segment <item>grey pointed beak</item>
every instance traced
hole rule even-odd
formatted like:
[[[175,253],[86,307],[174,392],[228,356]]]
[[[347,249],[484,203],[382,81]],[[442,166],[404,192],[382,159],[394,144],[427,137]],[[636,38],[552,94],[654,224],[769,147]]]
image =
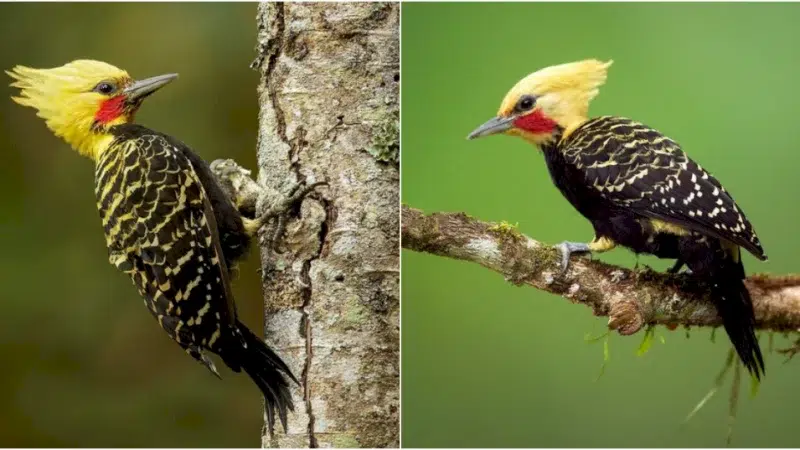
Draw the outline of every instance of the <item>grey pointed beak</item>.
[[[471,133],[468,135],[467,139],[470,140],[481,137],[496,134],[502,133],[512,128],[515,117],[511,116],[512,117],[496,117],[489,120],[477,128]]]
[[[146,97],[172,81],[178,77],[178,74],[165,74],[141,80],[135,81],[124,89],[122,93],[127,96],[128,100],[138,100]]]

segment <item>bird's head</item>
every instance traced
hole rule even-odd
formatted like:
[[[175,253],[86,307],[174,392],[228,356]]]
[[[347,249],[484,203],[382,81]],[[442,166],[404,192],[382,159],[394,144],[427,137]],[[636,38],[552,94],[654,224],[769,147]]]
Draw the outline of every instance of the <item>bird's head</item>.
[[[127,72],[107,63],[91,60],[76,60],[60,67],[49,69],[35,69],[18,65],[6,73],[16,80],[10,85],[20,89],[20,95],[11,98],[19,104],[34,108],[52,131],[81,153],[96,159],[101,150],[99,146],[109,138],[109,129],[113,126],[131,122],[143,99],[178,76],[175,74],[168,74],[137,81],[133,80]]]
[[[565,130],[568,132],[587,120],[589,103],[598,93],[598,88],[605,82],[608,68],[613,61],[584,60],[545,68],[531,74],[519,81],[506,95],[496,116],[479,127],[469,135],[468,140],[494,134],[503,134],[519,136],[537,145],[548,143]]]

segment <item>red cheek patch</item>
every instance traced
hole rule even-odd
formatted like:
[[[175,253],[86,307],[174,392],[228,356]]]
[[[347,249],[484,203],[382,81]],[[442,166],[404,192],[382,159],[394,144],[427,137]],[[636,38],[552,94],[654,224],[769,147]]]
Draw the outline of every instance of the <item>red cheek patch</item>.
[[[539,111],[538,109],[528,114],[520,117],[513,121],[513,125],[517,128],[527,131],[534,134],[543,134],[552,132],[556,128],[557,123],[543,114],[540,109]]]
[[[96,121],[103,124],[110,122],[119,117],[124,113],[125,107],[125,97],[120,95],[103,101],[100,105],[100,107],[95,116]]]

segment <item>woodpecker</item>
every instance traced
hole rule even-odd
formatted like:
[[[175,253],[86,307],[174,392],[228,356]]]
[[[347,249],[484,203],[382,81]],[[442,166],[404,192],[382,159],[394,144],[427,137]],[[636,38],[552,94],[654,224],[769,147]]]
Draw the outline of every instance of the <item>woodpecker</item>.
[[[90,60],[76,60],[58,68],[40,69],[18,66],[6,73],[15,80],[10,86],[21,89],[19,95],[11,98],[18,104],[34,108],[52,132],[95,163],[95,192],[111,264],[130,276],[148,309],[167,333],[190,355],[219,377],[216,367],[205,351],[215,352],[235,372],[245,371],[264,394],[269,432],[273,433],[276,410],[285,430],[288,410],[294,410],[287,378],[298,382],[282,359],[238,319],[230,284],[230,269],[245,252],[263,220],[243,217],[217,183],[208,165],[182,142],[170,136],[133,123],[135,114],[144,99],[176,78],[178,74],[168,74],[136,81],[127,72],[107,63]]]
[[[467,139],[499,134],[518,136],[535,145],[542,151],[552,181],[577,211],[592,223],[595,235],[590,243],[564,242],[557,246],[562,254],[562,267],[566,271],[571,253],[606,252],[618,245],[634,251],[677,261],[670,272],[677,272],[685,264],[696,278],[707,282],[726,331],[743,364],[759,381],[764,372],[764,362],[754,329],[755,321],[751,299],[743,282],[745,275],[740,249],[744,248],[760,260],[766,260],[766,255],[752,226],[731,196],[713,176],[685,154],[677,143],[653,128],[627,118],[610,116],[588,118],[589,104],[605,81],[611,61],[585,60],[541,69],[520,80],[506,95],[496,116],[473,131]]]

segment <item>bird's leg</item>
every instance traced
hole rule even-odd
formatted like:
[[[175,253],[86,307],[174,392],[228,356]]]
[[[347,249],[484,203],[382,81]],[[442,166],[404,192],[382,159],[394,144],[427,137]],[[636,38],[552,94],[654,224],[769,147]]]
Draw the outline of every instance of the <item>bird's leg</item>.
[[[290,210],[318,187],[327,185],[327,182],[318,182],[310,184],[298,183],[293,186],[282,200],[273,205],[258,218],[253,220],[253,223],[246,226],[256,233],[261,227],[272,219],[276,219],[276,226],[270,240],[274,245],[280,239],[284,232],[286,227],[286,215]]]
[[[570,256],[574,253],[591,253],[595,252],[600,253],[613,249],[616,245],[614,241],[607,237],[596,237],[589,243],[581,243],[565,241],[557,245],[556,247],[561,253],[562,258],[561,262],[562,268],[562,274],[568,270]]]
[[[275,228],[275,229],[270,238],[270,242],[274,245],[278,242],[283,235],[286,229],[286,222],[287,222],[285,214],[280,214],[275,217],[277,222]]]
[[[565,241],[555,246],[561,253],[561,258],[562,274],[566,272],[568,268],[570,256],[574,253],[586,253],[591,252],[589,244],[585,243],[573,242]]]
[[[294,184],[287,193],[283,194],[267,186],[262,186],[250,178],[250,172],[240,166],[233,160],[215,160],[210,166],[220,186],[241,215],[246,234],[251,238],[256,236],[262,228],[272,219],[276,219],[276,229],[270,236],[273,243],[282,236],[285,229],[287,212],[316,188],[327,183],[319,182],[308,185],[302,182]],[[248,217],[254,214],[259,198],[263,198],[267,209],[263,214],[252,219]]]
[[[288,193],[286,198],[275,208],[273,208],[264,215],[264,220],[268,220],[274,216],[277,220],[276,228],[271,239],[273,243],[276,243],[284,233],[286,228],[286,212],[299,202],[300,202],[318,186],[326,185],[326,182],[320,182],[305,186],[301,183],[294,184]]]

